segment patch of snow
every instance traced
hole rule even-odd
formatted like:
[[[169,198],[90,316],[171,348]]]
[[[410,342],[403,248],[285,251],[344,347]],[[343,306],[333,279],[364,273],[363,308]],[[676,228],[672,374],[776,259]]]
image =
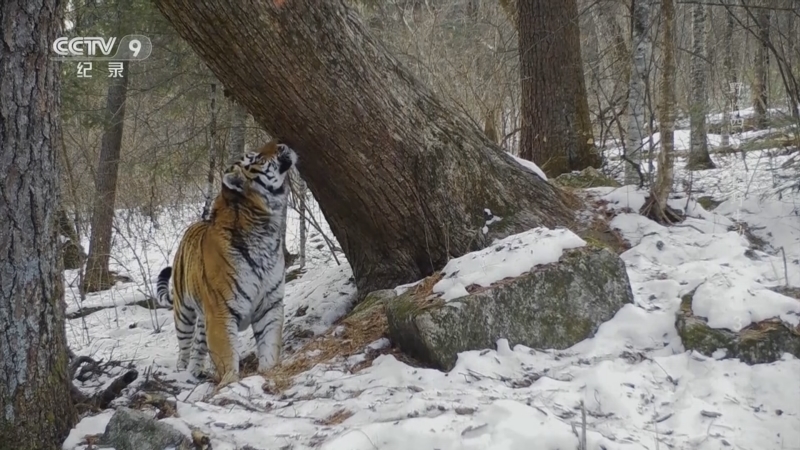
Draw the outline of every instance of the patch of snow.
[[[109,421],[114,414],[114,410],[105,410],[93,416],[87,416],[80,420],[70,432],[68,436],[62,445],[62,449],[66,450],[70,450],[76,447],[84,440],[85,436],[100,434],[104,433]]]
[[[516,156],[510,153],[508,153],[515,161],[524,167],[530,170],[540,177],[542,180],[547,181],[547,178],[545,174],[534,162],[523,159]]]
[[[433,292],[439,294],[447,302],[468,295],[467,287],[474,284],[485,287],[506,278],[519,276],[537,266],[557,262],[564,250],[576,248],[586,245],[585,241],[568,229],[549,229],[541,227],[497,240],[490,247],[450,260],[442,271],[443,278],[433,286]]]

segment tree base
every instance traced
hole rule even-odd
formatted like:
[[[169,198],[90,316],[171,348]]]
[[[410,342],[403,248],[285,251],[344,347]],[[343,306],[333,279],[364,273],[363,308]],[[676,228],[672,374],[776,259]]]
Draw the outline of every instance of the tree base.
[[[707,159],[694,161],[690,160],[687,163],[685,167],[686,170],[694,171],[703,170],[716,169],[717,167],[713,161],[709,158]]]
[[[667,205],[661,206],[654,196],[650,195],[646,199],[644,204],[640,210],[640,214],[662,225],[670,225],[682,222],[684,218],[683,214],[678,210]]]

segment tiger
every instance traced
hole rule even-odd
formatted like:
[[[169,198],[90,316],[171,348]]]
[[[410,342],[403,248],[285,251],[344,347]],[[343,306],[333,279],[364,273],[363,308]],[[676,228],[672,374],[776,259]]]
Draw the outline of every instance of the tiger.
[[[263,374],[279,362],[282,344],[284,313],[285,267],[282,230],[286,219],[289,187],[287,181],[289,170],[297,164],[297,155],[291,148],[276,138],[254,152],[249,152],[227,169],[222,178],[222,188],[214,200],[208,218],[191,224],[183,234],[172,264],[162,269],[157,278],[157,302],[164,306],[172,307],[179,349],[176,367],[179,371],[188,369],[195,378],[206,379],[205,362],[209,353],[215,370],[213,374],[218,388],[239,380],[238,333],[251,326],[254,333],[259,372]],[[170,277],[173,283],[171,294],[168,288]]]

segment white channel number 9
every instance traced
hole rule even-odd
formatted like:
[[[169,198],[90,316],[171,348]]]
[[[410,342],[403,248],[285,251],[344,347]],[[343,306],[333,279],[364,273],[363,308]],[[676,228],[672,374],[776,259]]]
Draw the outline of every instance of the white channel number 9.
[[[140,40],[136,39],[134,39],[129,42],[129,48],[133,53],[133,58],[136,58],[141,50],[142,45]]]

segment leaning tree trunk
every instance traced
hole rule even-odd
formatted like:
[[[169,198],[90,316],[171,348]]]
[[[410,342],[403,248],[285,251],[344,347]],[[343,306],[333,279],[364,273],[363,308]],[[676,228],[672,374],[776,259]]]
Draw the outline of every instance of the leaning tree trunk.
[[[269,132],[295,148],[300,156],[299,167],[350,263],[360,295],[426,277],[451,258],[504,236],[538,225],[571,225],[573,218],[566,195],[522,166],[495,144],[462,113],[440,101],[374,39],[344,1],[295,0],[283,2],[257,0],[237,1],[157,0],[158,7],[232,93]],[[503,219],[483,233],[487,210]],[[207,27],[207,17],[215,17],[215,27]]]
[[[768,97],[768,77],[770,26],[770,10],[764,7],[760,7],[756,12],[756,24],[758,32],[758,41],[754,59],[755,71],[753,94],[754,97],[753,104],[757,125],[759,129],[766,129],[768,125],[767,117]]]
[[[550,177],[591,166],[599,168],[600,160],[594,144],[581,58],[580,32],[578,24],[579,15],[576,0],[528,0],[517,2],[521,93],[521,130],[520,157],[536,162]]]
[[[706,44],[706,5],[700,2],[692,5],[692,40],[693,45],[691,57],[690,130],[690,152],[686,167],[689,170],[697,170],[710,169],[715,167],[709,153],[706,125],[706,116],[708,109],[708,99],[707,94],[708,74]]]
[[[660,223],[668,224],[680,220],[679,213],[668,206],[668,199],[671,192],[674,172],[675,89],[676,77],[675,48],[675,9],[674,0],[661,0],[662,40],[663,68],[661,72],[658,112],[660,135],[660,149],[658,157],[658,172],[647,200],[641,209],[641,213]]]
[[[652,0],[634,0],[631,26],[632,44],[633,52],[628,101],[627,132],[625,150],[625,184],[637,184],[642,185],[644,181],[641,168],[643,140],[645,136],[646,115],[647,81],[649,74],[649,66],[652,49],[652,42],[648,32]]]
[[[50,46],[61,30],[63,7],[57,0],[22,1],[11,0],[0,3],[0,21],[5,28],[3,43],[0,47],[0,185],[0,316],[0,447],[18,450],[56,450],[77,420],[71,398],[63,304],[63,283],[60,264],[56,210],[60,196],[58,147],[60,143],[59,107],[60,89],[58,64],[49,60]]]
[[[94,292],[107,289],[113,284],[112,275],[109,270],[115,200],[116,196],[119,164],[129,73],[128,62],[123,62],[122,76],[110,78],[107,97],[106,116],[106,127],[102,137],[101,148],[95,182],[95,195],[91,223],[91,235],[83,288],[85,292]]]

